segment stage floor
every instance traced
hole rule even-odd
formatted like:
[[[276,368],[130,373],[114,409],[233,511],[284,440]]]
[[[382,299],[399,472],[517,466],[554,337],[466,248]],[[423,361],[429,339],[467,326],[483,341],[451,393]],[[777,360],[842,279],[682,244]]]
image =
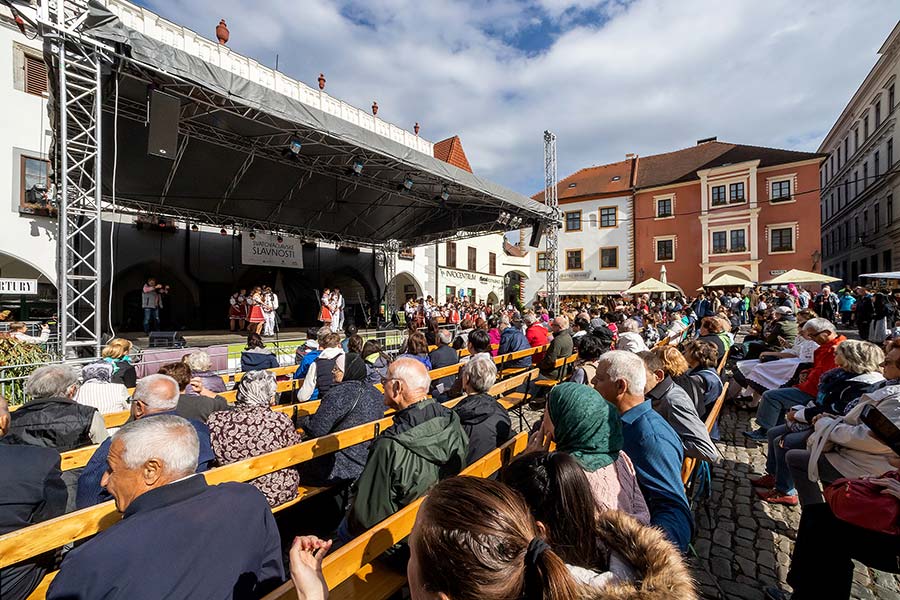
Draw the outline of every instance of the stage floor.
[[[230,346],[242,345],[246,342],[248,334],[227,331],[203,330],[186,330],[178,332],[185,340],[189,347],[202,347],[226,344]],[[295,345],[306,340],[308,327],[286,328],[278,332],[278,336],[263,336],[263,340],[269,345],[273,345],[277,342],[286,342]],[[121,332],[116,335],[129,340],[138,346],[145,349],[149,347],[149,337],[141,330],[140,332]],[[376,336],[376,329],[365,329],[358,332],[365,340]],[[390,334],[396,334],[397,330],[378,331],[379,337],[384,337],[385,333]]]

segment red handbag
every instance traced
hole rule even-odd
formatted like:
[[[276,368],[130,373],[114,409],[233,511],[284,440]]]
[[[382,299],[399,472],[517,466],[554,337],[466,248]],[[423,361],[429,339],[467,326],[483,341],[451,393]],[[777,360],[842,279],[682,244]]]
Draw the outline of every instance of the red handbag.
[[[873,483],[868,479],[849,479],[843,478],[837,480],[825,488],[824,496],[835,517],[858,527],[890,535],[900,535],[900,500],[893,496],[881,493],[886,488]],[[900,480],[900,471],[894,470],[879,477]]]

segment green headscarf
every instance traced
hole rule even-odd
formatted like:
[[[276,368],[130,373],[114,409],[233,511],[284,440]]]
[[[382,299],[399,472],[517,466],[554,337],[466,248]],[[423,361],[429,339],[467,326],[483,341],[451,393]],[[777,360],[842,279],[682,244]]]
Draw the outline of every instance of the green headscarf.
[[[617,459],[623,446],[623,440],[621,422],[617,411],[592,387],[582,384],[567,382],[554,386],[551,390],[547,407],[554,427],[554,437],[558,450],[569,454],[575,458],[585,470],[592,472],[611,464]]]

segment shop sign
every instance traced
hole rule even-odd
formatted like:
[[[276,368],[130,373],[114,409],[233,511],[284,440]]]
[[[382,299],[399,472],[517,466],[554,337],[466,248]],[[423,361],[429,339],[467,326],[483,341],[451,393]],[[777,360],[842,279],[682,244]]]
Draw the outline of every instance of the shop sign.
[[[786,273],[787,271],[783,269],[778,269],[780,270],[770,270],[769,273],[772,276],[777,276]]]
[[[499,276],[489,276],[467,271],[463,271],[451,269],[441,268],[440,275],[450,280],[476,282],[487,285],[493,284],[502,286],[503,278]]]
[[[588,280],[592,279],[592,271],[583,271],[581,272],[563,273],[559,275],[560,280]]]
[[[38,295],[37,279],[20,279],[0,278],[0,294],[21,295]]]

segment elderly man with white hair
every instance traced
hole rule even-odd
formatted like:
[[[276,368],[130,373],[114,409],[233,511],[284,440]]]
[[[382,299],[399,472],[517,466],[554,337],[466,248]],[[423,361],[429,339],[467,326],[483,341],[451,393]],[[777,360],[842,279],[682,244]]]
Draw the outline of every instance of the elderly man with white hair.
[[[394,411],[394,424],[372,442],[366,465],[354,489],[348,512],[338,531],[339,538],[345,541],[353,538],[425,494],[431,486],[441,479],[456,475],[466,465],[468,441],[457,414],[427,396],[431,382],[428,372],[420,361],[410,358],[399,358],[390,365],[383,381],[385,405]]]
[[[175,415],[180,393],[178,384],[173,378],[166,375],[154,374],[138,380],[131,405],[131,416],[134,421],[168,415]],[[98,447],[85,467],[78,480],[76,506],[79,510],[111,499],[110,493],[103,487],[102,480],[107,469],[107,461],[110,450],[112,438],[109,438]],[[209,429],[203,422],[192,419],[187,421],[195,428],[200,447],[197,472],[204,471],[213,466],[215,459],[210,443]]]
[[[647,375],[643,360],[637,355],[627,351],[618,350],[604,353],[599,359],[594,384],[595,389],[619,411],[622,424],[623,449],[634,465],[639,485],[651,513],[651,524],[662,529],[668,539],[685,552],[692,538],[693,520],[680,475],[683,458],[683,445],[678,435],[662,416],[652,409],[651,402],[644,397]]]
[[[200,444],[194,424],[174,415],[159,415],[126,424],[112,438],[102,482],[114,498],[116,507],[124,519],[69,553],[47,592],[47,599],[127,598],[133,600],[168,598],[241,598],[260,597],[284,579],[279,531],[264,496],[249,484],[229,482],[210,487],[202,476],[193,476],[198,464]]]

